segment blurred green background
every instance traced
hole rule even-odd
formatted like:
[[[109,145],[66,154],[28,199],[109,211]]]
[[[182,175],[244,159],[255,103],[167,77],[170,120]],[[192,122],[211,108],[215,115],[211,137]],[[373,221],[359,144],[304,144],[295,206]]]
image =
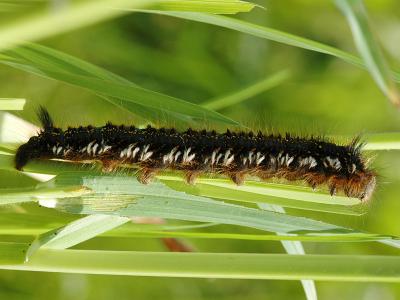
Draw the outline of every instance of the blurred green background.
[[[283,70],[288,70],[291,76],[279,85],[236,105],[224,108],[219,112],[250,127],[283,131],[287,130],[307,134],[349,135],[400,130],[400,116],[379,90],[367,72],[333,57],[272,42],[218,27],[162,16],[136,13],[131,14],[40,41],[41,43],[103,67],[144,87],[199,104],[213,98],[225,96]],[[0,298],[5,299],[274,299],[305,299],[304,293],[299,282],[293,281],[222,280],[155,278],[23,272],[0,270]],[[34,112],[39,104],[46,105],[59,126],[86,124],[102,124],[110,120],[116,123],[138,123],[139,119],[84,90],[58,82],[47,80],[0,64],[0,98],[24,98],[28,100],[25,110],[15,114],[37,124]],[[301,0],[285,1],[257,1],[267,9],[258,9],[235,16],[247,21],[267,26],[319,41],[356,54],[351,32],[345,19],[332,2]],[[398,217],[400,209],[400,158],[396,151],[383,151],[370,154],[375,157],[374,166],[380,175],[378,191],[373,202],[368,204],[370,213],[361,217],[336,216],[325,214],[301,213],[334,223],[374,232],[400,236],[400,222]],[[365,1],[376,34],[393,69],[399,69],[400,53],[400,2],[395,0]],[[319,299],[400,299],[400,286],[395,284],[316,282]],[[192,244],[200,251],[215,252],[249,252],[284,253],[280,242],[231,241],[227,240],[192,240]],[[399,254],[398,250],[375,243],[304,243],[306,253],[325,254]],[[160,251],[165,249],[158,240],[98,238],[75,247],[91,249],[146,250]],[[48,223],[66,220],[68,216],[31,204],[1,209],[12,217],[19,209],[47,216]],[[0,171],[0,187],[30,184],[31,180],[12,172]],[[160,125],[173,125],[167,118],[160,121]],[[2,234],[2,240],[7,240],[7,234]]]

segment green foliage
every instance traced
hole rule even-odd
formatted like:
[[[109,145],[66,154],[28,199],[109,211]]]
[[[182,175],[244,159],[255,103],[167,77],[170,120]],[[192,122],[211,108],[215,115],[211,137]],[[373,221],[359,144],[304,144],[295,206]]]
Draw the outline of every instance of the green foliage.
[[[189,124],[206,120],[225,123],[232,125],[237,125],[239,124],[215,112],[192,104],[176,98],[142,88],[118,76],[100,68],[75,58],[45,47],[32,44],[33,45],[18,48],[10,51],[3,57],[2,62],[21,69],[47,78],[54,79],[85,88],[102,96],[109,101],[116,105],[124,108],[131,112],[151,120],[155,120],[163,115]]]
[[[339,279],[343,281],[367,281],[399,282],[400,263],[397,257],[383,256],[325,255],[312,255],[256,254],[228,253],[193,253],[189,255],[187,253],[127,252],[84,250],[62,250],[43,249],[28,262],[22,265],[6,265],[2,268],[14,270],[58,272],[93,274],[160,276],[207,278],[265,279],[270,278],[292,280],[310,277],[326,281],[335,281]]]
[[[364,6],[362,0],[336,0],[336,3],[346,17],[351,28],[357,48],[360,53],[367,68],[379,87],[389,100],[396,106],[400,107],[400,98],[395,84],[392,80],[387,64],[382,54],[379,46],[375,40],[368,25],[367,14]]]

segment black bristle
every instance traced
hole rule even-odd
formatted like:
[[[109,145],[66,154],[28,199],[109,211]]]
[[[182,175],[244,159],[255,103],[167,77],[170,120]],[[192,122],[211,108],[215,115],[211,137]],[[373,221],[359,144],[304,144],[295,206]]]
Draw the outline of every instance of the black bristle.
[[[52,119],[48,111],[45,107],[41,106],[39,106],[39,108],[37,112],[37,115],[44,130],[50,130],[55,127]]]

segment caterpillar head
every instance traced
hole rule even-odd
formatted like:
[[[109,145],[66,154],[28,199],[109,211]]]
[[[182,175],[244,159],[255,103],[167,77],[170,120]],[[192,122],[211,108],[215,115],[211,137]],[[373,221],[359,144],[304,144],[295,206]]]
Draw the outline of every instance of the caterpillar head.
[[[15,169],[22,170],[25,165],[31,160],[37,158],[46,157],[49,153],[49,147],[55,138],[60,129],[54,127],[53,122],[48,112],[45,108],[41,106],[37,113],[40,121],[42,125],[42,129],[37,136],[31,137],[28,142],[20,146],[17,151],[15,157]]]

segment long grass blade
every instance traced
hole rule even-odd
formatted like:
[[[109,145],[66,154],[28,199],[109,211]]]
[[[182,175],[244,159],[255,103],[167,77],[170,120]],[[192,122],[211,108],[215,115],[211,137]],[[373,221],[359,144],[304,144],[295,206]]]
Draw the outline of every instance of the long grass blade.
[[[190,221],[213,222],[251,227],[267,231],[300,232],[306,231],[341,233],[351,233],[352,231],[334,225],[308,219],[243,207],[188,194],[170,189],[161,183],[153,183],[148,186],[142,185],[133,177],[87,175],[80,173],[65,173],[46,183],[40,185],[51,189],[81,186],[85,190],[93,191],[77,198],[57,199],[41,200],[40,205],[57,209],[65,212],[79,214],[108,214],[129,217],[133,216],[150,217],[157,217]]]
[[[100,95],[113,104],[124,108],[132,113],[141,115],[144,119],[157,119],[161,116],[165,117],[169,117],[171,121],[180,121],[188,124],[192,124],[198,122],[215,122],[232,125],[239,125],[238,123],[218,113],[180,99],[149,90],[138,86],[112,73],[83,61],[79,59],[55,50],[42,46],[31,44],[7,52],[7,55],[0,56],[0,62],[34,74],[42,77],[62,81],[80,87],[84,88]]]
[[[235,14],[239,12],[248,12],[254,8],[255,4],[246,1],[230,0],[218,0],[214,1],[206,0],[208,1],[200,0],[162,0],[155,3],[156,4],[151,5],[151,9],[167,11],[180,11],[199,12],[217,14]]]
[[[306,210],[321,211],[331,213],[350,215],[361,215],[365,212],[365,208],[360,204],[359,200],[340,196],[331,196],[327,193],[319,193],[310,189],[310,188],[285,184],[280,184],[261,182],[257,182],[248,180],[244,186],[237,186],[226,179],[215,178],[211,179],[207,178],[199,178],[195,186],[190,186],[184,183],[183,179],[176,176],[165,174],[158,177],[162,182],[176,190],[184,191],[191,194],[225,200],[252,203],[258,204],[265,203]]]
[[[25,99],[11,98],[0,98],[0,111],[3,110],[23,110],[26,101]]]
[[[204,222],[211,222],[242,226],[268,231],[289,233],[330,235],[363,234],[346,228],[310,219],[292,216],[284,214],[264,211],[226,203],[188,194],[170,189],[161,183],[153,183],[149,186],[145,186],[137,182],[136,178],[117,176],[100,176],[79,173],[67,173],[60,175],[48,182],[39,184],[39,188],[63,189],[80,186],[83,190],[92,192],[83,194],[79,197],[59,197],[55,194],[53,200],[50,197],[39,199],[40,205],[73,214],[103,214],[127,217],[135,216],[144,217],[157,217],[189,221]],[[370,237],[368,233],[365,235]]]
[[[6,148],[11,149],[15,149],[16,145],[26,142],[31,136],[35,135],[39,131],[38,127],[8,112],[0,111],[0,146]]]
[[[305,255],[305,251],[301,242],[299,241],[292,241],[282,240],[281,243],[287,253],[293,255]],[[313,280],[309,280],[303,279],[301,283],[306,296],[307,300],[317,300],[317,293],[315,283]],[[262,204],[257,205],[262,209],[266,210],[273,211],[280,213],[286,213],[284,208],[276,205]],[[281,233],[277,232],[276,235],[286,235]]]
[[[183,179],[172,174],[170,176],[168,173],[157,176],[162,182],[172,189],[185,192],[194,195],[224,200],[235,201],[245,203],[266,203],[306,210],[319,211],[338,214],[351,215],[359,216],[365,213],[366,207],[360,204],[359,200],[336,195],[332,196],[326,193],[316,192],[306,187],[283,184],[279,184],[263,182],[247,181],[246,185],[238,187],[226,179],[218,178],[211,179],[205,178],[199,178],[196,186],[190,186],[184,183]],[[50,161],[32,161],[25,168],[26,171],[36,173],[52,174],[56,175],[69,171],[82,172],[89,171],[93,172],[100,171],[100,166],[73,164],[64,162]],[[35,201],[36,197],[41,193],[47,194],[35,188],[18,192],[11,190],[0,190],[1,200],[2,204],[31,201]],[[79,193],[86,193],[87,191],[76,186],[66,189],[63,187],[48,190],[48,197],[49,198],[59,193],[66,193],[72,197],[79,196]],[[14,165],[13,156],[8,154],[0,154],[0,169],[9,170],[15,170]]]
[[[51,3],[45,5],[32,3],[27,7],[26,2],[19,6],[15,5],[12,6],[13,10],[8,12],[23,12],[22,17],[20,14],[13,17],[10,21],[4,22],[0,28],[0,39],[2,42],[0,46],[0,51],[11,48],[22,43],[29,41],[35,41],[53,36],[120,16],[129,13],[126,9],[156,8],[161,10],[192,11],[197,11],[218,14],[232,14],[250,11],[255,5],[245,1],[196,1],[188,0],[176,1],[154,0],[85,0],[81,1],[72,1],[66,6],[57,7]]]
[[[131,219],[117,216],[103,215],[90,215],[72,222],[60,228],[49,231],[38,236],[29,248],[27,254],[27,260],[40,248],[45,249],[65,249],[76,245],[82,242],[97,236],[98,235],[112,229],[124,224]]]
[[[171,231],[154,228],[153,226],[145,226],[150,228],[138,227],[135,224],[135,228],[121,229],[116,229],[100,235],[103,238],[147,238],[176,238],[195,239],[230,240],[255,241],[294,241],[318,243],[330,243],[379,242],[399,249],[399,242],[398,238],[384,235],[368,233],[340,234],[335,235],[331,234],[324,235],[322,234],[283,235],[269,234],[270,233],[260,234],[228,233],[224,232],[176,231]],[[47,226],[42,227],[26,228],[11,227],[4,229],[0,229],[1,234],[9,236],[24,236],[29,237],[41,234],[52,229]]]
[[[353,37],[358,50],[365,63],[365,65],[378,86],[381,90],[392,103],[400,109],[400,95],[395,84],[392,79],[390,72],[384,57],[380,48],[371,31],[365,7],[362,0],[335,0],[335,3],[346,17],[353,34]]]
[[[262,26],[241,20],[224,16],[220,16],[201,13],[181,12],[156,11],[152,10],[134,10],[138,12],[151,13],[169,16],[213,25],[233,30],[265,39],[292,46],[322,53],[336,57],[354,65],[365,69],[366,67],[362,59],[352,54],[328,45],[312,40],[274,29]],[[400,82],[400,73],[392,71],[391,75],[395,81]]]
[[[315,280],[334,281],[391,282],[400,282],[400,261],[397,256],[359,255],[310,255],[264,254],[214,253],[169,253],[147,252],[111,251],[81,250],[62,250],[44,249],[39,251],[25,264],[1,264],[0,269],[32,271],[95,274],[152,276],[202,278],[271,279],[299,280],[306,278]]]
[[[26,261],[26,257],[29,246],[29,244],[27,243],[5,242],[0,242],[0,264],[20,264]]]
[[[257,95],[275,87],[281,84],[290,77],[290,72],[287,70],[283,70],[265,78],[253,84],[231,94],[213,99],[211,99],[206,102],[202,104],[203,107],[214,110],[220,110],[226,108],[230,106],[236,105]]]
[[[387,133],[386,133],[369,134],[365,136],[366,142],[363,148],[365,150],[372,150],[376,151],[383,150],[400,150],[400,132],[389,132]]]

